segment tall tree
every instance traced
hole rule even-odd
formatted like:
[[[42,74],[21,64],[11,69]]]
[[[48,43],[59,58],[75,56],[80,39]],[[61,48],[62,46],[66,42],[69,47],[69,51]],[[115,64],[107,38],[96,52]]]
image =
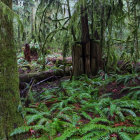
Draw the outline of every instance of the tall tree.
[[[15,138],[10,137],[10,133],[16,128],[22,125],[23,123],[22,117],[20,113],[18,111],[18,106],[20,105],[19,86],[19,81],[17,68],[16,49],[14,45],[13,28],[12,20],[11,15],[13,14],[9,13],[8,13],[12,7],[12,0],[1,0],[0,3],[1,6],[2,3],[6,4],[3,6],[8,9],[6,12],[9,14],[5,14],[5,12],[0,6],[0,10],[0,139],[13,140],[20,140],[20,138],[18,137],[13,137]]]

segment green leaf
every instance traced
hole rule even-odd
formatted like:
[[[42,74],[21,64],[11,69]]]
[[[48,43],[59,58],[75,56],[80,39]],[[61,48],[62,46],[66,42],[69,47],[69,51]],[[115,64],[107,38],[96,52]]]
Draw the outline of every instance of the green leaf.
[[[120,136],[122,140],[132,140],[132,138],[130,138],[130,137],[127,133],[123,132],[119,132],[119,136]]]
[[[136,140],[140,140],[140,134],[139,134],[133,139]]]

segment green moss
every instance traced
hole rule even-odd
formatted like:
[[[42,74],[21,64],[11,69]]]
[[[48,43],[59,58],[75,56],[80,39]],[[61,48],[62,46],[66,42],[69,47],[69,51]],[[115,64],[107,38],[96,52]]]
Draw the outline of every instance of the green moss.
[[[16,140],[16,139],[20,140],[20,137],[16,138],[12,138],[10,137],[10,133],[17,127],[22,125],[23,123],[22,117],[20,113],[17,110],[20,103],[19,90],[19,80],[17,68],[16,55],[16,49],[13,42],[13,30],[12,21],[8,21],[7,17],[2,16],[2,14],[0,11],[0,20],[1,18],[0,27],[0,135],[1,139],[5,139],[4,138],[12,140]],[[6,2],[10,4],[11,4],[11,0],[5,0],[10,2]],[[4,2],[6,1],[1,0]]]

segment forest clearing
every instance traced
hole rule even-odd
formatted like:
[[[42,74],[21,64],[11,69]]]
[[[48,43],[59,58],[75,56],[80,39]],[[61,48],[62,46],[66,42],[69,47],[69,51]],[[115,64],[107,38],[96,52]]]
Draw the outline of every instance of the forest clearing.
[[[140,140],[140,0],[0,0],[0,140]]]

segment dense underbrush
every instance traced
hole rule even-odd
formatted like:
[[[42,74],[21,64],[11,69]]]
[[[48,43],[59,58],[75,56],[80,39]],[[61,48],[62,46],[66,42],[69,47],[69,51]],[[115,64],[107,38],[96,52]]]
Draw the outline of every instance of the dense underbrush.
[[[28,108],[24,108],[21,112],[24,118],[25,125],[21,127],[16,129],[11,135],[16,135],[24,133],[26,139],[55,140],[119,140],[140,140],[140,83],[140,79],[138,74],[119,75],[109,75],[101,73],[99,77],[95,77],[92,79],[87,78],[86,76],[82,76],[79,80],[66,81],[62,82],[58,88],[47,90],[45,90],[42,94],[32,93],[32,98],[35,102]]]

